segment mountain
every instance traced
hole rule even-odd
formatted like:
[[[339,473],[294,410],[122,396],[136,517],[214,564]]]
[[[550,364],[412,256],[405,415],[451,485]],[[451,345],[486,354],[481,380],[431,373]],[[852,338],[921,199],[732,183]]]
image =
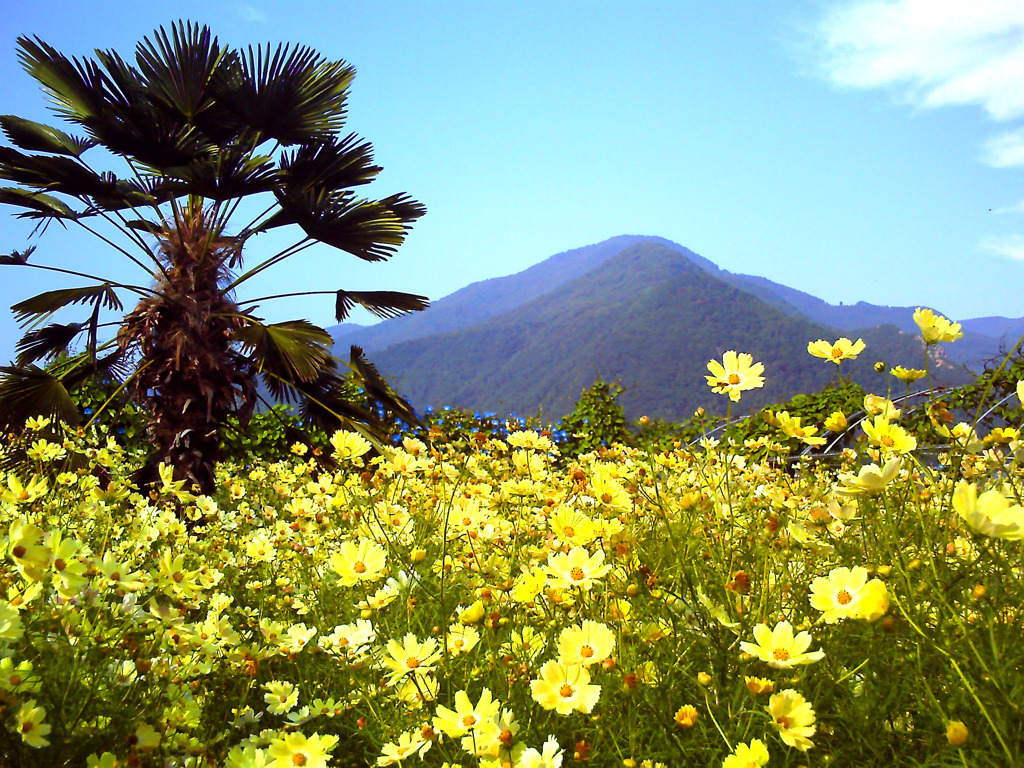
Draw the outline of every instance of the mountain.
[[[743,395],[743,411],[824,386],[836,373],[831,365],[806,354],[807,342],[820,338],[835,338],[835,330],[821,323],[783,311],[723,279],[722,271],[665,240],[639,239],[580,274],[504,312],[450,331],[394,344],[372,355],[380,370],[417,406],[451,404],[468,408],[543,414],[554,419],[570,411],[580,392],[599,376],[625,385],[621,402],[630,417],[688,418],[699,405],[724,410],[723,398],[711,394],[704,380],[707,361],[730,349],[747,352],[766,364],[766,387]],[[872,367],[876,358],[911,367],[919,365],[924,351],[919,335],[890,326],[858,332],[868,343],[871,357],[845,364],[842,371],[877,388],[882,380]],[[957,370],[945,362],[939,376],[956,377]]]
[[[397,343],[464,328],[514,309],[586,273],[626,248],[639,242],[653,242],[677,249],[688,256],[695,263],[710,269],[718,269],[714,264],[684,248],[661,238],[623,235],[599,243],[563,252],[514,275],[477,282],[433,303],[427,310],[370,326],[337,325],[328,329],[336,342],[346,345],[358,344],[371,353]]]

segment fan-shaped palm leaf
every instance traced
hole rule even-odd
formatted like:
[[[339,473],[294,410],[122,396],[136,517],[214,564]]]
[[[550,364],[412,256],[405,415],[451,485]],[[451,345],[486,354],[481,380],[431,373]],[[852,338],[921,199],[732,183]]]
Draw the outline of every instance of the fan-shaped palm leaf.
[[[285,146],[326,139],[341,129],[345,121],[347,91],[356,71],[343,61],[329,62],[308,47],[279,46],[273,49],[268,45],[252,47],[225,62],[218,72],[218,89],[220,98],[234,115],[238,129],[254,129],[262,138],[276,140]]]
[[[81,124],[101,114],[105,108],[104,101],[105,91],[102,72],[94,62],[88,61],[83,62],[68,58],[38,38],[19,37],[16,42],[19,48],[18,57],[24,69],[41,84],[55,106],[56,112],[70,121]]]
[[[216,152],[211,155],[194,161],[187,166],[164,169],[167,178],[161,186],[162,191],[179,195],[187,194],[198,195],[216,201],[221,201],[274,190],[280,183],[280,172],[271,158],[267,156],[252,156],[247,148],[233,146]]]
[[[18,321],[22,324],[49,315],[66,306],[81,303],[91,303],[104,308],[119,311],[124,307],[110,283],[103,283],[98,285],[48,291],[13,305],[11,309]]]
[[[58,129],[11,115],[0,116],[0,127],[11,142],[22,150],[31,151],[39,151],[76,157],[80,157],[82,153],[95,145],[95,141],[72,136]]]
[[[33,365],[26,367],[0,367],[0,429],[7,431],[20,429],[29,417],[48,417],[76,427],[80,420],[78,409],[61,380],[48,371]]]
[[[428,297],[399,292],[384,291],[353,292],[338,290],[336,301],[336,318],[338,322],[345,320],[352,308],[357,304],[362,306],[376,316],[385,319],[397,317],[413,312],[423,310],[429,306]]]
[[[19,366],[29,365],[43,358],[51,358],[67,352],[67,348],[86,325],[81,323],[72,323],[68,324],[52,324],[26,333],[17,344],[16,349],[18,353],[16,361]]]
[[[327,141],[304,144],[292,153],[283,153],[280,163],[286,184],[291,188],[316,192],[341,189],[368,183],[374,179],[382,169],[373,164],[372,145],[368,142],[362,141],[353,133],[339,142],[333,139]]]
[[[198,114],[210,106],[209,84],[223,58],[223,53],[217,40],[206,26],[180,21],[171,27],[171,35],[161,28],[154,33],[152,41],[147,37],[137,45],[136,60],[149,96],[180,115],[186,123],[194,123]]]
[[[0,203],[29,209],[18,214],[18,218],[55,219],[60,220],[67,219],[72,220],[84,215],[73,210],[62,201],[55,197],[31,190],[10,187],[0,188]]]
[[[351,193],[329,195],[325,193],[295,193],[276,192],[281,209],[263,223],[256,231],[264,231],[287,224],[297,224],[311,238],[348,252],[364,260],[372,262],[384,260],[390,257],[404,240],[413,221],[426,213],[423,206],[404,195],[394,195],[379,201],[356,200]]]
[[[353,344],[350,349],[350,367],[353,373],[353,382],[364,390],[370,397],[381,405],[388,411],[398,416],[410,424],[418,424],[419,420],[410,403],[395,392],[379,373],[374,365],[366,359],[362,349]]]
[[[301,320],[265,325],[247,315],[244,326],[236,332],[236,339],[250,350],[249,355],[257,370],[287,381],[314,381],[330,355],[330,350],[333,340],[327,331],[306,321]]]

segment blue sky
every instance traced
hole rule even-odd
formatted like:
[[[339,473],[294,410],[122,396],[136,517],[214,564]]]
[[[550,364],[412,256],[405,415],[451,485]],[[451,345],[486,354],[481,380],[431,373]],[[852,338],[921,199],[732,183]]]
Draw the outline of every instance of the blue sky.
[[[404,190],[429,208],[397,255],[386,264],[367,264],[330,248],[312,249],[250,284],[240,298],[311,289],[404,290],[439,298],[475,281],[517,272],[555,253],[621,234],[650,234],[672,239],[731,271],[762,275],[829,300],[933,307],[955,319],[989,315],[1024,316],[1024,3],[915,0],[834,3],[825,0],[564,2],[427,0],[376,2],[183,1],[171,4],[125,2],[16,4],[0,16],[0,112],[51,122],[42,93],[17,62],[15,38],[35,34],[68,55],[88,55],[97,46],[130,55],[138,39],[181,17],[208,24],[226,45],[296,41],[355,65],[348,128],[372,142],[384,171],[369,191],[377,197]],[[38,242],[37,262],[137,280],[130,264],[87,234],[50,228]],[[9,359],[20,333],[6,307],[39,291],[78,283],[5,266],[0,277],[0,361]],[[264,304],[259,313],[272,322],[302,317],[326,326],[335,322],[329,296]],[[0,254],[29,245],[30,227],[0,207]]]

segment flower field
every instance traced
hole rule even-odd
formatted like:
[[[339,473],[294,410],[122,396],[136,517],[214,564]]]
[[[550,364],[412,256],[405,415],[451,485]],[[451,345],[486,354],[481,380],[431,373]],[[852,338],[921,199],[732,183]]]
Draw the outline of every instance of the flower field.
[[[948,448],[925,458],[902,426],[898,407],[881,395],[868,403],[875,412],[837,462],[785,461],[787,448],[768,452],[711,438],[661,451],[615,446],[568,457],[541,431],[524,429],[457,442],[438,430],[428,443],[411,437],[371,459],[369,442],[341,431],[324,448],[338,468],[324,472],[313,458],[219,466],[217,496],[195,496],[165,473],[162,490],[143,496],[127,480],[139,462],[96,428],[80,433],[33,420],[24,439],[33,468],[8,473],[0,491],[0,765],[177,766],[466,766],[528,768],[567,766],[1010,766],[1024,756],[1024,586],[1022,580],[1024,453],[1012,424],[981,436],[970,426],[944,427]],[[771,372],[734,353],[709,367],[708,385],[733,402]],[[780,443],[815,444],[825,426],[774,413]],[[843,353],[829,349],[818,355],[838,364]]]

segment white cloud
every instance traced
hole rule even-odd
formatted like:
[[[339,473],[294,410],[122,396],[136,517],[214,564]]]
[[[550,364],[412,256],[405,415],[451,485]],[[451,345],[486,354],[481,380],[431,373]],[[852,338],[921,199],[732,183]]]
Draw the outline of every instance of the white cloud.
[[[884,88],[893,90],[899,97],[919,106],[980,105],[993,120],[1004,121],[1024,116],[1024,4],[1018,0],[903,0],[888,2],[865,0],[829,9],[817,29],[823,52],[823,72],[836,85],[867,89]]]
[[[982,154],[982,160],[987,164],[993,167],[1000,168],[1019,166],[1024,166],[1024,129],[1019,129],[1001,134],[991,138],[985,143]]]
[[[268,22],[268,16],[262,9],[250,4],[244,4],[240,6],[241,14],[244,20],[248,22],[264,24]]]
[[[1016,234],[1011,234],[1000,236],[990,236],[985,238],[979,243],[979,247],[983,249],[1015,260],[1024,261],[1024,235]]]
[[[828,9],[816,29],[822,56],[821,69],[834,85],[857,88],[890,90],[898,99],[920,107],[979,106],[997,123],[1024,118],[1024,2],[1018,0],[868,0],[854,2]],[[997,168],[1024,166],[1024,128],[995,135],[986,142],[980,155],[983,162]]]
[[[1001,207],[992,210],[991,212],[995,214],[1024,214],[1024,199],[1014,204]]]

